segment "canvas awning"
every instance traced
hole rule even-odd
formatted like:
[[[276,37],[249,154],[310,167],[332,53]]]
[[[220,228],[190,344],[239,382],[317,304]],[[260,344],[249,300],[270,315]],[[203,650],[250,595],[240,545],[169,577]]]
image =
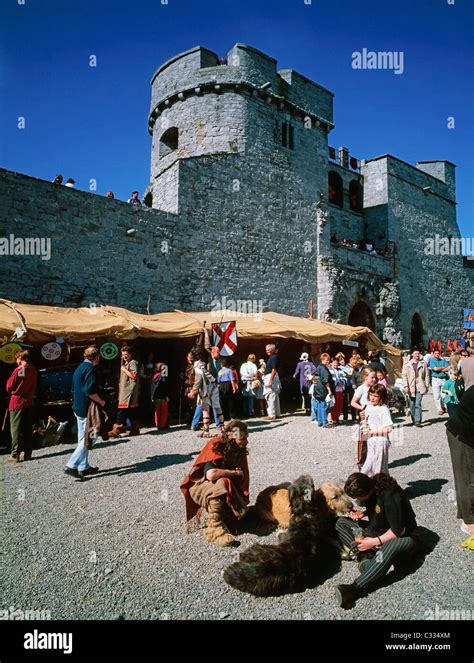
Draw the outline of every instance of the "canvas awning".
[[[234,311],[186,312],[177,310],[153,315],[140,314],[118,307],[107,306],[74,308],[19,304],[8,300],[0,299],[0,336],[4,342],[15,338],[17,329],[23,330],[23,335],[19,340],[30,343],[51,341],[56,337],[77,341],[110,335],[126,339],[141,337],[166,338],[183,338],[197,336],[205,321],[208,329],[213,322],[236,320],[238,335],[243,338],[293,338],[312,343],[341,342],[345,340],[363,340],[368,349],[379,349],[398,358],[403,352],[384,343],[368,327],[358,327],[286,315],[275,312],[266,312],[256,315],[240,315]]]

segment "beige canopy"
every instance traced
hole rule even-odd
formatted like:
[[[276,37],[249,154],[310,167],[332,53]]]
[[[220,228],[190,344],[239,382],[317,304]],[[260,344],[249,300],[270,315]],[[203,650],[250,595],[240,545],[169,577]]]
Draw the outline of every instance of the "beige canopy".
[[[28,305],[0,299],[0,338],[5,342],[16,337],[22,341],[31,343],[52,341],[56,337],[78,341],[109,335],[127,339],[142,337],[165,338],[183,338],[196,336],[201,330],[204,323],[209,328],[212,323],[236,320],[238,336],[244,338],[293,338],[312,343],[341,342],[345,340],[357,340],[364,341],[368,349],[379,349],[397,358],[403,353],[392,346],[384,344],[368,327],[358,327],[286,315],[274,312],[242,315],[233,311],[185,312],[177,310],[153,315],[140,314],[118,307],[101,306],[97,307],[67,308],[38,305]],[[22,332],[21,338],[17,330]]]

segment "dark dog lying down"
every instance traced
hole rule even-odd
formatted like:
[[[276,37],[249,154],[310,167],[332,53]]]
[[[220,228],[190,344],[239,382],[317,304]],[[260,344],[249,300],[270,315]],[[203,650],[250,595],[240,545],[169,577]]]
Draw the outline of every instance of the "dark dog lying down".
[[[332,533],[336,514],[350,512],[352,503],[337,484],[325,483],[316,491],[312,478],[308,476],[300,476],[288,489],[291,516],[288,530],[283,536],[284,540],[277,545],[269,545],[255,544],[241,554],[238,562],[231,565],[224,571],[224,580],[233,587],[256,596],[268,596],[300,591],[313,581],[328,547],[328,539]],[[340,556],[333,550],[333,556],[340,564]]]

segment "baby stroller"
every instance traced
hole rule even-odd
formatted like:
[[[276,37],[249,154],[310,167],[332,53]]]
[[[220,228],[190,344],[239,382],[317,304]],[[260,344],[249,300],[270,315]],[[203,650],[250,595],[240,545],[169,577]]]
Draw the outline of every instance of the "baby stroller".
[[[394,410],[405,417],[406,411],[409,407],[409,403],[407,402],[407,398],[403,388],[403,383],[401,378],[397,378],[394,385],[388,389],[388,406],[391,411]]]

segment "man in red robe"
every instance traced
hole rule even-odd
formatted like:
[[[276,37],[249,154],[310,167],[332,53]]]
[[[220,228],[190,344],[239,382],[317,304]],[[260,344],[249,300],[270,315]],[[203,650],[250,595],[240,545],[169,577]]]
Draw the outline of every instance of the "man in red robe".
[[[207,512],[207,526],[203,533],[208,541],[220,546],[230,546],[238,543],[229,532],[225,523],[242,519],[247,510],[249,501],[249,472],[247,458],[248,429],[245,423],[238,420],[232,420],[224,426],[220,435],[210,440],[201,451],[180,487],[185,499],[188,528],[195,520],[199,523],[203,507]]]

